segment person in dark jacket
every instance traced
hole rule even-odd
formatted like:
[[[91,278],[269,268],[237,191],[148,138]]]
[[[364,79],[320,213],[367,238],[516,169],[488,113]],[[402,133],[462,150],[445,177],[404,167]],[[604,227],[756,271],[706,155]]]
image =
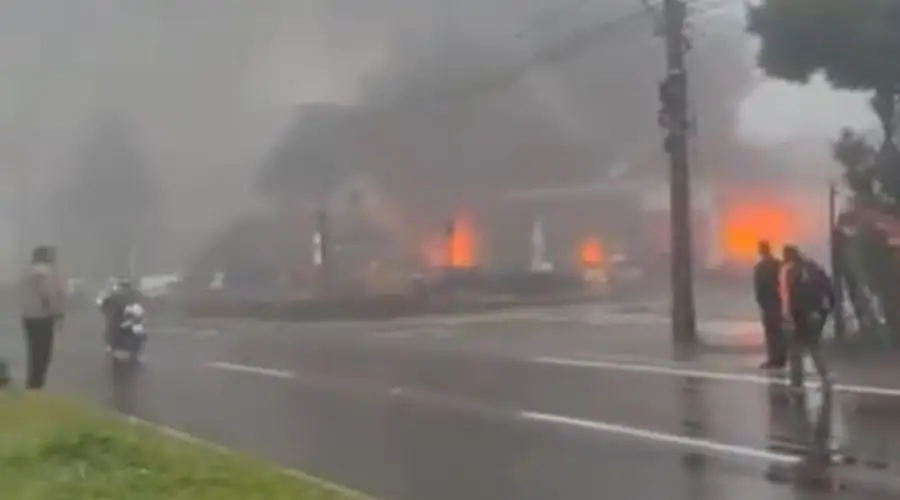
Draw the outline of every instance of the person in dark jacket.
[[[120,278],[117,282],[115,288],[109,293],[104,295],[98,302],[101,311],[104,315],[106,320],[105,335],[106,350],[112,353],[116,341],[116,337],[119,333],[121,326],[125,319],[125,311],[127,307],[135,303],[141,302],[141,297],[139,292],[134,287],[129,278]]]
[[[779,286],[783,315],[786,325],[790,329],[791,357],[791,383],[796,386],[802,384],[803,374],[802,360],[804,353],[808,352],[824,384],[830,384],[831,380],[830,372],[820,346],[825,324],[834,305],[834,296],[831,280],[824,268],[809,257],[803,256],[796,246],[784,246],[784,261],[779,273]]]
[[[754,284],[755,298],[761,312],[761,317],[765,338],[767,353],[767,358],[760,368],[767,369],[779,369],[785,367],[787,360],[787,342],[784,334],[778,283],[781,262],[773,255],[770,243],[766,241],[759,241],[758,251],[760,259],[754,269]]]

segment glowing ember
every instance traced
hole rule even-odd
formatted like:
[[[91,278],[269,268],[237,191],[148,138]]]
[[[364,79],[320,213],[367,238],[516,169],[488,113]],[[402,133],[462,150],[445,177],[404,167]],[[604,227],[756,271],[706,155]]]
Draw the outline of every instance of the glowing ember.
[[[776,205],[761,205],[749,204],[735,207],[725,213],[723,220],[721,236],[721,243],[726,259],[734,263],[747,264],[753,263],[757,258],[757,247],[760,240],[768,240],[776,249],[797,237],[798,224],[790,210]]]
[[[579,260],[582,265],[586,267],[602,267],[605,263],[606,256],[605,251],[601,242],[597,237],[586,237],[580,244],[578,250]]]

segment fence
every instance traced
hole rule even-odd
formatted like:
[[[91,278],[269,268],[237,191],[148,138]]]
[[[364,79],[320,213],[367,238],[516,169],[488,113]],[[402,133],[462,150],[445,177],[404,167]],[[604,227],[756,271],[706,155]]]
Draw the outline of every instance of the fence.
[[[852,212],[848,212],[842,219],[839,243],[842,258],[844,282],[854,311],[860,322],[860,336],[873,343],[885,346],[900,346],[900,218],[866,207],[856,207]]]

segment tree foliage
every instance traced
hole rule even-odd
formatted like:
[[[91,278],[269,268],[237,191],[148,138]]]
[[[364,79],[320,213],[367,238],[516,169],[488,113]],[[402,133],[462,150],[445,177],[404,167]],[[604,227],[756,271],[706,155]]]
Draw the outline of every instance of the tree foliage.
[[[765,0],[761,5],[749,9],[748,29],[762,40],[757,64],[770,76],[791,81],[805,83],[815,74],[821,72],[834,87],[839,89],[872,91],[871,106],[881,125],[883,140],[876,161],[878,169],[877,174],[888,193],[897,199],[900,192],[900,157],[897,148],[897,125],[900,118],[900,13],[900,2],[892,0]],[[852,142],[843,144],[842,155],[858,153],[851,137],[841,137]]]
[[[856,196],[866,199],[871,199],[874,193],[874,175],[873,169],[878,150],[861,134],[850,129],[844,129],[837,140],[832,144],[833,157],[844,167],[844,177],[847,184],[852,190]]]
[[[137,136],[130,124],[118,118],[108,118],[96,127],[79,150],[72,174],[62,189],[60,199],[65,211],[63,217],[64,241],[77,256],[77,260],[90,272],[99,274],[124,273],[129,270],[129,260],[132,253],[146,250],[141,247],[157,238],[161,188],[159,180],[151,168]]]
[[[836,88],[858,90],[872,90],[888,85],[896,94],[900,81],[900,33],[897,28],[900,23],[900,3],[890,0],[765,0],[762,4],[749,10],[748,27],[762,42],[758,60],[759,66],[771,76],[792,81],[805,82],[816,72],[822,71]]]

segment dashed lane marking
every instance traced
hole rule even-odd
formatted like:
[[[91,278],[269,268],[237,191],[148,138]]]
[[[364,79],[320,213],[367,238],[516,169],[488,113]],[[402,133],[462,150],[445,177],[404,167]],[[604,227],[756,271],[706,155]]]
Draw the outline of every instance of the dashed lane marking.
[[[381,393],[386,397],[465,414],[504,415],[513,421],[561,427],[607,435],[613,435],[651,443],[699,451],[728,458],[761,461],[768,463],[797,464],[803,460],[800,456],[768,450],[736,445],[705,439],[672,434],[615,423],[582,419],[561,415],[527,410],[507,409],[481,401],[428,391],[398,386],[388,387],[367,386],[366,382],[360,380],[332,378],[313,375],[307,376],[275,369],[222,362],[208,363],[209,367],[235,372],[247,373],[279,379],[293,379],[334,390],[373,393]]]
[[[283,379],[291,379],[295,378],[295,373],[288,371],[261,367],[257,366],[247,365],[225,362],[212,362],[207,364],[207,366],[218,369],[228,371],[239,372],[262,376]]]
[[[719,371],[711,371],[652,364],[634,364],[615,361],[593,360],[585,360],[551,357],[538,357],[531,360],[535,363],[549,365],[566,366],[578,368],[639,373],[651,375],[685,377],[740,383],[749,383],[761,385],[788,385],[789,381],[783,377],[768,377]],[[852,394],[896,397],[900,397],[900,389],[873,386],[836,384],[833,388],[838,391]],[[817,387],[821,384],[807,381],[806,386],[812,388]]]

